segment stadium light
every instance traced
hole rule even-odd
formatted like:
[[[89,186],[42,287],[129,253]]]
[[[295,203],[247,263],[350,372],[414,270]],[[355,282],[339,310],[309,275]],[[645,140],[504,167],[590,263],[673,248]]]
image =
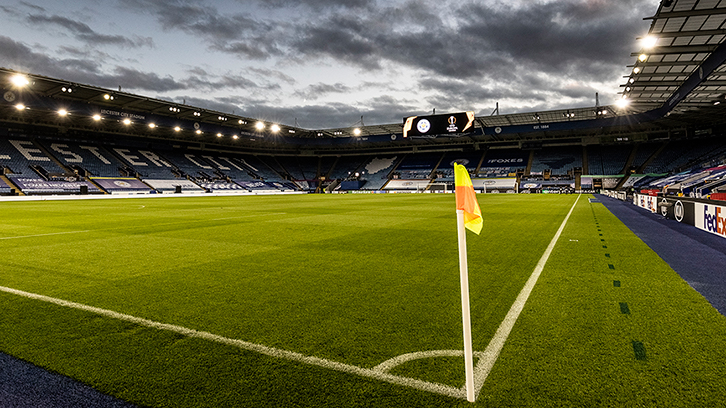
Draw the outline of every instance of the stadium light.
[[[197,129],[195,133],[198,135],[201,135],[202,133],[202,131],[198,129],[198,131]]]
[[[26,106],[20,103],[18,104],[16,104],[15,107],[17,110],[25,110],[26,108]]]
[[[233,135],[233,137],[232,135],[233,139],[237,140],[238,139],[238,135]]]
[[[61,88],[62,92],[68,93],[72,93],[73,92],[73,88],[70,86],[65,86]]]
[[[636,67],[633,69],[633,73],[635,74],[639,74],[641,70],[641,68],[640,67]]]
[[[19,74],[15,74],[17,75],[12,76],[10,80],[11,83],[16,87],[20,88],[29,85],[29,81],[27,77],[25,75]]]
[[[656,46],[658,39],[658,37],[652,35],[648,35],[641,40],[641,44],[643,48],[648,49],[650,49]]]
[[[265,128],[265,124],[263,122],[259,121],[255,124],[255,128],[260,131],[264,129]]]
[[[278,133],[280,130],[280,126],[276,124],[273,124],[271,127],[271,131],[274,133]]]
[[[223,135],[221,133],[217,133],[216,137],[217,136],[219,138],[221,138]]]
[[[94,121],[100,121],[102,119],[101,115],[97,114],[94,114],[92,117]]]
[[[648,56],[647,54],[640,54],[638,58],[639,61],[641,62],[645,62],[647,60]]]
[[[360,128],[356,128],[353,130],[353,134],[356,136],[359,136],[361,134],[361,130]]]
[[[109,94],[104,94],[103,97],[106,100],[114,100],[114,96]]]
[[[175,126],[174,129],[176,132],[180,132],[181,131],[181,127],[177,126]]]
[[[125,125],[130,125],[132,123],[130,119],[128,117],[121,122]]]
[[[627,97],[627,95],[623,95],[623,97],[616,102],[616,105],[617,107],[622,109],[627,107],[630,103],[630,101]]]
[[[57,112],[58,115],[63,117],[68,115],[70,113],[67,110],[63,109],[59,109]]]
[[[148,125],[150,129],[151,128],[152,129],[156,127],[156,124],[152,122],[153,123],[149,123]]]

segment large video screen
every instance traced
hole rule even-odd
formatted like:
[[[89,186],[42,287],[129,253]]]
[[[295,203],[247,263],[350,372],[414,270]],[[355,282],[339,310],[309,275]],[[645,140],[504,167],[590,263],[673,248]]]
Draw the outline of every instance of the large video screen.
[[[428,136],[432,137],[440,135],[457,134],[461,134],[470,132],[474,130],[474,121],[475,117],[473,111],[466,112],[425,116],[413,116],[404,119],[403,137],[424,136]]]

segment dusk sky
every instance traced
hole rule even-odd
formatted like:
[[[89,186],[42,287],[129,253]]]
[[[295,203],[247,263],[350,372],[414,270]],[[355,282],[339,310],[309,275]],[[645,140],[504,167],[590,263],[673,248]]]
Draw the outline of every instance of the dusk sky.
[[[455,0],[297,0],[198,0],[78,0],[70,1],[30,0],[0,4],[0,66],[40,75],[132,93],[310,129],[353,126],[362,118],[365,125],[399,123],[404,116],[472,110],[482,116],[491,114],[498,101],[501,114],[594,106],[597,91],[602,105],[613,103],[634,59],[629,53],[640,50],[636,37],[646,35],[651,22],[642,18],[656,14],[658,0]]]

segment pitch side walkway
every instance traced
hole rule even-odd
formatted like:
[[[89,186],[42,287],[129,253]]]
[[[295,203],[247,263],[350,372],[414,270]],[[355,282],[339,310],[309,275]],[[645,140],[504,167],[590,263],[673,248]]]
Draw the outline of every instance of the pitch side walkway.
[[[726,239],[717,236],[688,225],[682,224],[640,208],[629,202],[625,202],[598,194],[597,199],[664,260],[692,287],[704,296],[721,314],[726,315],[726,245]]]
[[[50,372],[6,354],[0,353],[0,407],[7,408],[75,408],[79,407],[96,408],[131,408],[135,406],[101,393],[86,385],[64,376]]]

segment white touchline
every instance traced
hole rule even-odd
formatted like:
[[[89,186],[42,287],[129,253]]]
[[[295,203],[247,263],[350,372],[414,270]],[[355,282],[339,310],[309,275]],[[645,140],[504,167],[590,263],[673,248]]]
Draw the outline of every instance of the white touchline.
[[[162,323],[109,310],[32,293],[6,287],[0,285],[0,291],[61,306],[85,311],[112,318],[152,328],[174,332],[190,337],[199,338],[270,356],[304,363],[338,371],[371,378],[378,380],[452,397],[466,399],[465,393],[461,389],[447,385],[429,382],[416,379],[393,375],[376,369],[369,369],[285,350],[270,347],[241,340],[229,338],[202,331],[187,328],[180,326]]]
[[[508,337],[536,283],[551,253],[566,225],[568,220],[581,196],[579,195],[543,254],[530,277],[521,291],[494,335],[482,356],[477,363],[474,370],[474,376],[475,392],[477,398]]]
[[[72,231],[62,232],[52,233],[40,234],[30,235],[20,236],[4,237],[0,237],[0,240],[3,240],[18,239],[36,237],[49,236],[67,234],[81,233],[90,232],[90,230],[83,230],[79,231]]]

